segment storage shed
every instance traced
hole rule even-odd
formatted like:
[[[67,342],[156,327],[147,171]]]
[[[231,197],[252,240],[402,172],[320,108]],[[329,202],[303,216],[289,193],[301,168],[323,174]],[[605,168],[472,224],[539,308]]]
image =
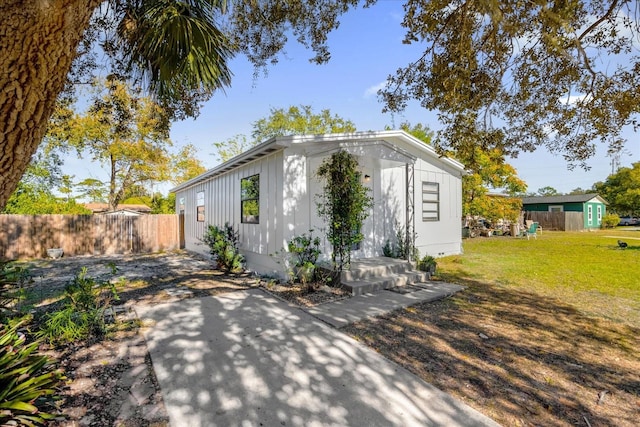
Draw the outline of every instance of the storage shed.
[[[599,228],[602,222],[602,218],[606,213],[606,207],[607,203],[602,197],[595,193],[589,193],[587,194],[548,196],[524,197],[522,200],[526,217],[540,223],[545,229],[575,230],[595,228]],[[571,212],[580,213],[580,216],[572,215],[578,219],[574,225],[573,221],[566,221],[566,215],[562,214]],[[551,223],[552,218],[556,218],[563,219],[564,227]],[[553,215],[535,215],[542,212],[547,212]]]

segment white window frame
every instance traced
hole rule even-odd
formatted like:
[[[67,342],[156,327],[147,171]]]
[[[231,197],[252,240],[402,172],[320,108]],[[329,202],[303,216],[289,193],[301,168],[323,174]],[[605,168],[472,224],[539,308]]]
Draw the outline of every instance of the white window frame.
[[[196,195],[196,221],[199,222],[204,222],[205,220],[205,200],[204,191],[199,191]]]
[[[564,209],[563,205],[549,205],[548,207],[548,211],[551,212],[563,212],[564,210]]]
[[[597,219],[598,223],[601,223],[602,217],[602,206],[598,205],[597,208]]]
[[[593,212],[592,205],[588,205],[588,222],[590,225],[593,221]]]

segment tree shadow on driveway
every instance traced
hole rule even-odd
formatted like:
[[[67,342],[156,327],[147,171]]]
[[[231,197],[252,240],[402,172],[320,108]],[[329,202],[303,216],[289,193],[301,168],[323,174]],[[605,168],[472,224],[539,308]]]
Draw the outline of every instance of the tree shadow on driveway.
[[[190,299],[154,307],[141,307],[138,313],[143,322],[150,325],[144,332],[172,425],[197,426],[211,425],[230,426],[258,425],[271,426],[355,426],[496,425],[489,420],[338,331],[320,322],[304,312],[255,289],[208,298]]]

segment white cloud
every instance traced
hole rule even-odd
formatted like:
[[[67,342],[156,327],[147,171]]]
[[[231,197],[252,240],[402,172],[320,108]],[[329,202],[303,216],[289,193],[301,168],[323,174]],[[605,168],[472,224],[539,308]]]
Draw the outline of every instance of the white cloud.
[[[561,99],[561,102],[563,102],[569,105],[575,104],[579,102],[584,102],[589,101],[590,97],[588,98],[588,95],[584,94],[579,94],[581,95],[569,95],[566,97]]]
[[[366,89],[364,93],[364,97],[367,98],[374,96],[376,96],[378,91],[386,87],[387,83],[387,81],[386,80],[381,82]]]

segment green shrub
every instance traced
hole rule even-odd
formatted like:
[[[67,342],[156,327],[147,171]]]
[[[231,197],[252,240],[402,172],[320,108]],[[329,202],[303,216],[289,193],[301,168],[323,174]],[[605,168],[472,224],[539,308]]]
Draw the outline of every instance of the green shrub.
[[[437,265],[437,263],[434,257],[432,256],[426,255],[421,259],[420,259],[417,266],[419,270],[434,273],[436,269]]]
[[[19,324],[12,327],[5,325],[0,325],[0,425],[28,425],[43,424],[47,421],[56,418],[53,414],[45,412],[46,407],[56,398],[56,388],[62,385],[64,378],[60,370],[52,370],[53,360],[44,355],[38,354],[37,349],[39,344],[37,341],[27,344],[25,336],[17,332]]]
[[[620,219],[618,215],[616,214],[608,214],[602,217],[601,227],[604,228],[612,228],[616,226],[620,223]]]
[[[400,226],[397,222],[395,223],[396,233],[395,243],[393,244],[387,239],[382,249],[384,256],[393,258],[404,259],[409,259],[418,261],[419,255],[417,248],[411,244],[407,244],[407,233],[404,226]],[[414,239],[410,239],[412,243]]]
[[[303,233],[302,235],[293,237],[288,245],[289,252],[295,256],[295,261],[294,266],[299,267],[310,264],[314,266],[316,265],[318,258],[321,253],[319,248],[320,244],[320,240],[319,237],[313,237],[313,230],[310,230],[309,235]]]
[[[19,302],[24,296],[24,286],[31,282],[31,276],[28,269],[17,265],[12,261],[4,261],[0,260],[0,322],[15,313]]]
[[[107,281],[99,281],[87,276],[87,270],[85,266],[65,288],[65,296],[62,309],[45,315],[45,320],[39,335],[49,340],[51,344],[62,343],[68,343],[94,336],[100,337],[107,333],[107,325],[105,319],[105,311],[111,306],[111,302],[119,298],[114,284]]]
[[[229,223],[225,223],[224,227],[208,225],[202,241],[209,246],[210,254],[214,255],[218,265],[218,268],[226,270],[228,272],[238,272],[242,270],[244,258],[239,252],[238,246],[239,240],[239,232],[234,229]]]

